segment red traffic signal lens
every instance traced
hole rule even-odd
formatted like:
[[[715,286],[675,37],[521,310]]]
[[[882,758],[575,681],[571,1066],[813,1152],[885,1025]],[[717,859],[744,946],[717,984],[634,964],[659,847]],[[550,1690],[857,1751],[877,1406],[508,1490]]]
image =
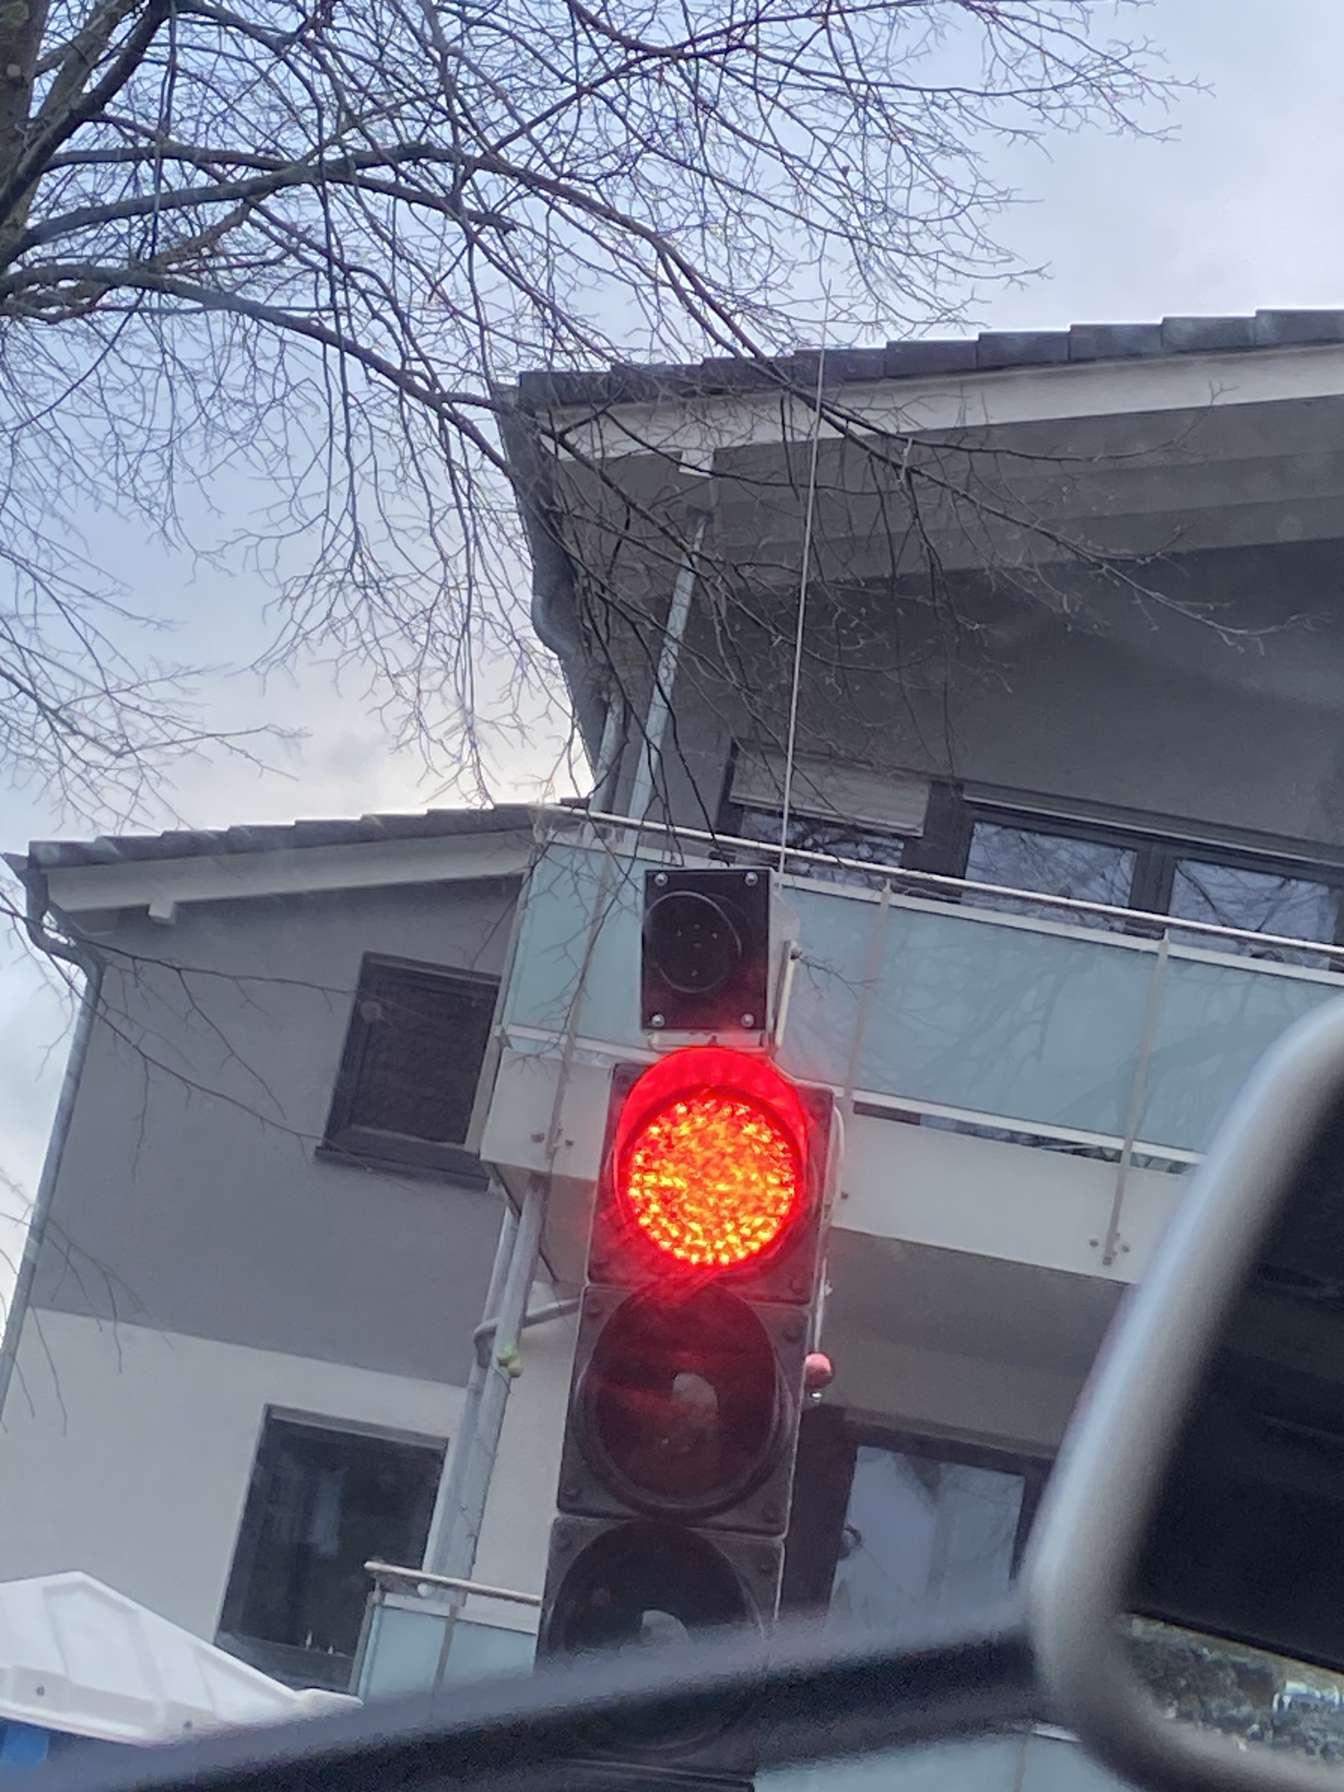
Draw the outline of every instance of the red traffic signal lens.
[[[672,1054],[647,1073],[630,1093],[618,1137],[615,1170],[618,1199],[645,1239],[672,1260],[693,1269],[732,1268],[768,1252],[806,1207],[806,1118],[792,1084],[767,1061],[721,1047],[694,1047]]]
[[[632,1144],[624,1168],[624,1196],[636,1221],[653,1244],[688,1266],[731,1266],[756,1256],[775,1242],[799,1201],[800,1168],[794,1143],[767,1111],[727,1090],[703,1090],[675,1100],[649,1118]]]

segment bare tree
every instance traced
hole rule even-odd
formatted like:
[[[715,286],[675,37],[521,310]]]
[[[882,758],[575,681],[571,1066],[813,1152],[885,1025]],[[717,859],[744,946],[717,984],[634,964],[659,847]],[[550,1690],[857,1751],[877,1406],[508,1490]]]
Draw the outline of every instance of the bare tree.
[[[525,558],[498,429],[519,371],[717,354],[762,358],[815,339],[823,309],[833,341],[896,335],[958,320],[976,287],[1020,271],[990,231],[1010,195],[993,171],[1001,147],[1084,126],[1141,130],[1174,87],[1146,40],[1110,37],[1116,8],[1075,0],[715,0],[662,9],[632,0],[134,0],[0,0],[0,757],[83,816],[133,813],[166,759],[198,748],[207,723],[193,705],[193,667],[160,664],[131,580],[89,541],[88,520],[101,509],[197,554],[246,552],[254,603],[270,605],[265,667],[317,648],[360,672],[392,735],[483,789],[492,730],[517,726],[520,705],[555,689],[553,668],[527,627]],[[212,488],[232,473],[266,482],[267,505],[223,524],[209,512]],[[589,587],[597,636],[610,585],[600,567]],[[908,457],[888,438],[875,453],[908,484]]]

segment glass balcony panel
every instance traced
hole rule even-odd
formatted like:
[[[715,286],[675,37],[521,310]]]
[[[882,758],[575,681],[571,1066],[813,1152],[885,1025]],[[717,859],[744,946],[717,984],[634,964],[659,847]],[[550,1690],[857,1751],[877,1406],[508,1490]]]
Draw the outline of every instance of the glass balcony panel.
[[[976,1118],[1123,1141],[1131,1117],[1136,1071],[1150,1021],[1152,1052],[1137,1136],[1142,1143],[1195,1152],[1205,1149],[1219,1115],[1264,1052],[1297,1018],[1344,989],[1344,982],[1329,973],[1174,947],[1162,974],[1157,1009],[1149,1013],[1158,942],[1029,917],[993,916],[971,903],[935,903],[894,896],[886,906],[869,897],[804,881],[786,886],[782,900],[798,917],[804,955],[795,969],[781,1063],[796,1076]],[[506,1006],[509,1027],[554,1036],[572,1018],[579,1035],[617,1047],[638,1047],[637,975],[644,861],[553,843],[533,876]],[[594,935],[591,922],[597,906],[604,922]]]

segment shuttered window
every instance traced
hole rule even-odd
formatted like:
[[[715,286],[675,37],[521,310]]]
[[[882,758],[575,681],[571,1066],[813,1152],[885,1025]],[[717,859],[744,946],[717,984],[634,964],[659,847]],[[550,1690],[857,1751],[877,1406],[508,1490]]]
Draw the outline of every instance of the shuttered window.
[[[369,955],[363,961],[325,1141],[328,1148],[342,1154],[452,1170],[479,1177],[479,1165],[464,1148],[493,1017],[498,985],[496,978]]]
[[[930,781],[909,774],[878,771],[812,755],[798,755],[789,789],[789,820],[785,844],[797,851],[887,866],[901,865],[907,842],[923,833],[929,800]],[[741,744],[736,751],[722,819],[725,830],[772,845],[779,844],[785,780],[784,756],[768,749]],[[875,887],[882,876],[849,867],[795,859],[788,866],[792,875]]]
[[[796,758],[790,792],[790,813],[800,816],[842,821],[861,829],[906,836],[923,832],[929,796],[929,780],[904,773],[879,771],[803,753]],[[785,756],[770,749],[740,745],[735,758],[728,801],[739,807],[778,813],[782,807],[785,777]]]

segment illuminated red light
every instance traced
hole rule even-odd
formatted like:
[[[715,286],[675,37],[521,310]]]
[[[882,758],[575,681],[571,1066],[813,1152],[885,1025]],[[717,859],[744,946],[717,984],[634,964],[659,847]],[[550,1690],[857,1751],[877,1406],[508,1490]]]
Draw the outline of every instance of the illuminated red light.
[[[618,1196],[646,1239],[677,1262],[693,1268],[731,1268],[769,1251],[801,1210],[806,1198],[801,1116],[792,1086],[769,1064],[723,1048],[707,1047],[674,1054],[645,1076],[632,1094],[632,1112],[617,1151]]]

